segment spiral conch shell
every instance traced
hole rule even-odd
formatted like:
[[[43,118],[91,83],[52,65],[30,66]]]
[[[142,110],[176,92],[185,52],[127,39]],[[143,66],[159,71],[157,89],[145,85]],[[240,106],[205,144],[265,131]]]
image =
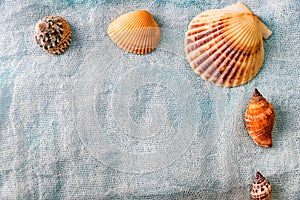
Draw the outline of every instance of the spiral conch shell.
[[[152,16],[148,11],[144,10],[139,10],[134,12],[130,12],[122,15],[113,21],[109,26],[107,31],[112,41],[116,43],[119,47],[129,52],[137,54],[146,54],[154,50],[157,46],[159,42],[160,38],[160,29],[158,25]]]
[[[274,124],[275,118],[275,114],[274,109],[271,103],[270,103],[261,95],[257,89],[255,89],[253,96],[251,99],[244,116],[245,123],[249,134],[257,145],[267,147],[272,147],[272,131]]]
[[[252,184],[252,188],[251,192],[252,200],[270,200],[272,192],[271,184],[261,173],[257,171],[256,174],[256,176]]]
[[[47,16],[42,19],[36,24],[35,33],[34,37],[38,45],[46,51],[52,54],[61,54],[66,51],[69,47],[71,42],[72,33],[70,28],[66,20],[59,16]]]
[[[204,79],[219,86],[230,87],[237,86],[244,84],[253,79],[260,69],[264,59],[263,38],[267,39],[272,32],[268,29],[252,11],[241,1],[233,5],[220,9],[214,9],[205,11],[194,18],[189,24],[185,39],[185,51],[189,62],[194,71]]]

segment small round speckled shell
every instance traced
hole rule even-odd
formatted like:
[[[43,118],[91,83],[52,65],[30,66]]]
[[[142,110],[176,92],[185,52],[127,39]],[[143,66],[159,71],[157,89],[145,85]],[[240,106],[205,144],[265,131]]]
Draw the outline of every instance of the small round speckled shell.
[[[270,200],[272,192],[271,184],[261,173],[257,171],[256,174],[256,176],[252,184],[251,194],[252,200]]]
[[[70,28],[66,20],[59,16],[47,16],[40,20],[37,24],[35,30],[35,34],[34,36],[37,43],[42,49],[52,54],[61,54],[66,51],[69,47],[71,42],[72,33]]]

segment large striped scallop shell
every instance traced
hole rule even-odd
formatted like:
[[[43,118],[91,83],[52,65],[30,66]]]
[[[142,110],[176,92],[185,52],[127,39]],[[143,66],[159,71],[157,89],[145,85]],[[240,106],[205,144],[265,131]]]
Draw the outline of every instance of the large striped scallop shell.
[[[157,46],[159,42],[160,38],[160,29],[158,25],[155,21],[153,17],[148,11],[144,10],[139,10],[134,12],[130,12],[122,15],[113,21],[109,26],[107,31],[109,35],[113,42],[114,42],[120,47],[129,52],[137,54],[146,54],[154,50]]]
[[[37,43],[42,49],[52,54],[60,54],[64,52],[69,48],[71,41],[72,33],[70,28],[66,20],[59,16],[47,16],[40,20],[36,25],[35,31],[35,35],[34,36]]]
[[[256,176],[252,184],[251,194],[252,200],[270,200],[272,192],[271,184],[261,173],[257,171],[256,174]]]
[[[253,96],[250,101],[250,102],[247,107],[244,117],[245,123],[249,134],[255,143],[260,146],[268,147],[272,147],[272,131],[274,124],[275,118],[275,114],[274,109],[271,103],[270,103],[261,95],[257,89],[255,89]]]
[[[189,63],[196,73],[200,75],[203,79],[211,82],[219,86],[230,87],[237,86],[244,84],[253,79],[260,69],[263,63],[264,57],[263,41],[262,38],[267,38],[272,33],[248,7],[240,1],[236,4],[220,9],[207,10],[194,18],[189,24],[185,39],[185,50]]]

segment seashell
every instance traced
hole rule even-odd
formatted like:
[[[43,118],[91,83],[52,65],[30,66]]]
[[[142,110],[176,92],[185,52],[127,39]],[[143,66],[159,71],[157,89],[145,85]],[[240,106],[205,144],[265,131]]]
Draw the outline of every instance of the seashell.
[[[220,9],[216,9],[208,10],[196,16],[189,24],[185,39],[185,50],[188,61],[195,72],[200,75],[203,79],[213,83],[219,86],[230,87],[237,86],[244,84],[253,79],[260,69],[264,59],[263,38],[267,39],[272,32],[268,29],[252,11],[241,1],[233,5]]]
[[[34,37],[38,45],[46,51],[52,54],[60,54],[64,52],[69,48],[71,41],[72,33],[70,28],[66,20],[59,16],[47,16],[42,19],[36,24],[35,33]]]
[[[252,188],[251,192],[252,200],[270,200],[272,192],[271,184],[258,170],[256,173],[256,176],[252,184]]]
[[[245,123],[249,134],[257,145],[267,147],[272,147],[272,130],[274,125],[275,115],[274,109],[271,103],[270,103],[261,95],[257,89],[255,89],[253,96],[251,99],[244,116]]]
[[[116,43],[119,47],[129,52],[137,54],[146,54],[154,50],[159,42],[160,38],[160,29],[158,25],[152,16],[148,11],[144,10],[139,10],[134,12],[130,12],[123,15],[114,20],[109,26],[107,31],[112,41]]]

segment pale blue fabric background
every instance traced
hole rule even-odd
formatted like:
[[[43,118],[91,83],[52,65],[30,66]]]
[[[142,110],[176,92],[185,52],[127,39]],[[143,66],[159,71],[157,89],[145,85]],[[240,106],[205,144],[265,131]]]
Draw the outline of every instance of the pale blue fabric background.
[[[232,0],[166,1],[36,1],[0,1],[0,199],[237,199],[250,199],[249,191],[257,169],[273,184],[273,199],[300,200],[300,95],[299,66],[300,4],[298,0],[275,1],[271,0],[244,1],[274,33],[265,42],[265,63],[256,77],[248,84],[233,88],[221,88],[206,82],[193,72],[185,58],[184,49],[184,35],[192,18],[206,9],[223,7],[237,2]],[[144,56],[127,53],[113,44],[106,32],[109,23],[121,14],[139,9],[146,9],[151,12],[161,28],[161,40],[156,50]],[[269,149],[256,146],[246,132],[243,120],[243,114],[255,87],[275,106],[276,118],[273,134],[273,148]],[[62,55],[53,56],[42,51],[35,43],[33,35],[34,28],[39,19],[48,15],[60,15],[68,21],[73,32],[72,46]]]

